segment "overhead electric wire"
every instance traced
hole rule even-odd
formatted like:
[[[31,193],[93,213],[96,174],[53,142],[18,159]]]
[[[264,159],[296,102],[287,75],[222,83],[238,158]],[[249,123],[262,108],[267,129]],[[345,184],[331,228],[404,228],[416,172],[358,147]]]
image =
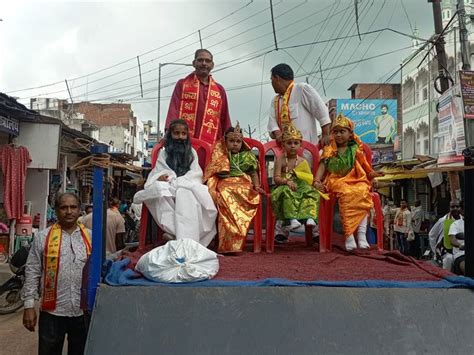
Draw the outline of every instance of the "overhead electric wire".
[[[310,71],[310,72],[314,72],[319,62],[321,65],[326,64],[326,59],[330,56],[331,51],[335,44],[334,42],[327,42],[324,46],[320,52],[321,53],[315,61]],[[352,6],[348,6],[345,12],[342,16],[341,21],[338,21],[332,33],[334,33],[334,37],[337,37],[341,35],[349,22],[351,17],[351,10]]]
[[[318,10],[309,15],[306,16],[302,19],[305,19],[317,13],[320,13],[327,8],[329,8],[329,6],[326,7]],[[279,16],[286,14],[295,9],[295,7],[293,7],[293,8],[278,15]],[[135,76],[134,76],[118,81],[120,82],[127,81],[127,80],[135,78]],[[90,94],[95,92],[99,89],[94,89],[96,90],[90,91],[87,93]],[[252,40],[239,44],[242,45],[250,42],[254,40]],[[156,71],[155,70],[157,69],[152,69],[145,73]],[[106,87],[112,86],[115,84],[113,83],[111,84],[106,85]],[[313,27],[319,23],[316,23],[308,28]],[[172,76],[169,74],[164,77],[163,78]],[[221,52],[226,52],[228,50],[225,50]],[[218,43],[222,43],[224,41],[222,41]],[[288,27],[290,26],[284,26],[286,27],[284,28]],[[234,46],[232,49],[236,48]],[[219,54],[220,52],[219,52],[215,54]],[[270,48],[271,46],[267,47]],[[323,23],[323,21],[320,22]],[[182,58],[181,58],[179,59],[184,59]]]
[[[335,63],[342,62],[344,58],[344,52],[350,48],[349,44],[351,39],[347,38],[342,41],[343,42],[338,43],[338,47],[334,54],[331,56]],[[368,9],[367,8],[368,2],[366,6],[360,9],[360,16],[354,23],[351,19],[349,26],[348,33],[354,33],[354,30],[357,24],[361,23],[362,24],[365,19],[368,15],[372,6],[372,3]],[[359,38],[359,43],[363,42],[360,31],[356,31],[358,32],[353,36]],[[323,91],[326,91],[326,87],[323,87],[323,82],[321,79],[321,83],[320,87],[323,88]],[[348,60],[355,55],[351,53]],[[319,65],[322,66],[321,60]],[[365,16],[363,16],[365,10]],[[378,35],[381,33],[379,31]],[[343,70],[343,68],[340,69]],[[370,26],[369,29],[370,31]],[[365,40],[365,35],[364,38]]]
[[[134,75],[100,87],[93,90],[90,90],[86,93],[89,95],[96,93],[102,89],[116,85],[118,83],[125,82],[132,79],[134,79],[138,76]],[[90,81],[88,83],[76,86],[75,89],[90,85],[96,82],[128,71],[135,70],[137,66],[135,66],[125,69],[117,73],[111,74],[105,77]],[[298,22],[313,16],[317,13],[320,13],[330,6],[318,10],[305,16],[297,21]],[[59,90],[59,91],[30,96],[21,99],[27,99],[31,97],[45,96],[63,92],[65,90]],[[154,61],[173,52],[170,52],[142,63],[142,67],[149,63]],[[300,4],[280,14],[276,17],[285,16],[296,8],[302,4]],[[325,21],[320,21],[306,28],[305,30],[323,23]],[[215,55],[223,53],[236,48],[234,45],[231,49],[227,49],[220,52],[215,53]],[[143,75],[157,71],[157,67],[143,73]],[[237,46],[247,44],[255,40],[255,39],[238,44]],[[241,59],[239,58],[221,64],[221,66]],[[171,73],[162,77],[163,79],[172,77]],[[295,24],[292,23],[282,28],[285,29]],[[176,51],[187,48],[188,45],[181,47]],[[74,96],[76,99],[86,94],[82,94]],[[226,41],[220,41],[211,46],[223,43]],[[177,59],[176,61],[183,60],[189,56]],[[264,49],[273,47],[269,46]],[[237,37],[239,34],[233,37],[233,38]],[[270,32],[266,35],[272,34]],[[254,26],[259,28],[260,26]],[[112,88],[111,91],[115,91]],[[259,37],[264,37],[264,35]],[[287,37],[284,41],[288,39]]]
[[[300,66],[295,70],[296,75],[302,67],[303,71],[304,70],[304,66],[303,68],[304,63],[311,53],[315,46],[316,45],[312,45],[307,51],[302,61]],[[331,16],[331,13],[337,9],[340,3],[340,0],[334,2],[332,6],[328,16],[324,21],[322,26],[324,26]],[[316,36],[314,36],[313,41],[313,42],[319,40],[320,36],[321,38],[322,31],[317,31]]]
[[[73,78],[67,79],[68,81],[76,80],[88,77],[96,74],[116,67],[136,59],[136,56],[125,60],[110,66],[101,69],[94,72]],[[176,43],[182,40],[195,35],[196,31],[195,31],[178,39],[158,47],[152,49],[138,55],[139,56],[144,56],[151,53]],[[211,23],[201,28],[201,30],[205,29],[223,20],[245,8],[252,4],[254,0],[251,0],[245,5],[239,8]],[[6,93],[13,93],[41,88],[59,84],[64,82],[62,81],[56,82],[39,86],[9,91]]]
[[[352,47],[349,46],[350,40],[346,39],[341,42],[338,42],[336,48],[336,43],[332,43],[330,48],[328,52],[324,54],[323,58],[320,61],[321,65],[327,65],[326,62],[335,63],[341,63],[344,59],[344,52]],[[347,33],[355,33],[356,22],[353,21],[352,16],[353,14],[351,10],[348,14],[349,16],[340,31],[338,32],[342,34]],[[358,23],[363,24],[366,19],[369,15],[374,3],[367,2],[365,5],[358,9],[359,13]],[[362,35],[365,40],[365,34],[358,32],[352,37],[362,38]],[[324,89],[321,80],[316,87],[320,90],[323,88],[323,90],[328,88],[326,85]],[[326,83],[328,79],[328,76],[332,75],[332,71],[326,74]],[[349,60],[353,57],[353,53],[349,53]],[[316,70],[316,63],[313,69]],[[366,30],[365,32],[370,32]]]
[[[90,85],[96,82],[100,81],[119,75],[128,71],[132,71],[136,69],[135,65],[130,67],[122,70],[88,82],[89,83],[82,84],[75,87],[76,89],[82,87]],[[187,44],[177,49],[153,58],[142,63],[142,67],[159,59],[171,54],[176,53],[184,49],[188,49],[191,44]],[[21,99],[24,99],[41,96],[46,96],[64,92],[66,90],[61,90],[52,92],[29,96]],[[100,89],[112,86],[116,83],[123,82],[130,79],[136,78],[136,75],[120,80],[117,82],[111,83],[99,88]],[[283,16],[304,3],[302,3],[281,14],[278,16]],[[146,54],[150,53],[154,51],[165,47],[170,44],[166,44],[158,48],[156,48],[145,53]],[[223,28],[219,33],[221,33],[234,26],[235,24]],[[211,47],[225,42],[232,38],[228,38],[225,40],[223,40],[212,45]],[[179,61],[188,58],[191,54],[186,55],[181,58],[172,61]],[[251,15],[244,19],[238,22],[240,23],[255,16]],[[240,35],[249,31],[248,29],[232,37],[234,38]],[[92,75],[90,74],[84,76],[73,79],[74,80]],[[213,36],[214,34],[208,35],[210,36],[203,38],[206,39]],[[200,41],[196,41],[191,43],[196,45]],[[190,37],[190,35],[179,39],[181,40],[185,38]],[[169,43],[174,45],[177,41]],[[261,25],[259,25],[254,28],[261,27]],[[87,93],[93,93],[94,91],[90,91]],[[122,64],[127,62],[127,61],[120,63]],[[275,6],[280,3],[282,2],[278,2]],[[264,23],[265,25],[268,21]],[[105,69],[100,71],[107,70]]]
[[[216,70],[214,72],[222,71],[234,66],[239,65],[244,63],[255,59],[274,51],[274,49],[262,52],[261,52],[250,57],[244,56],[246,57],[237,58],[242,60],[239,62],[234,62],[230,65],[225,67],[220,67]],[[114,95],[101,98],[94,99],[94,101],[100,101],[120,97],[120,93]],[[281,47],[281,50],[291,49],[295,47],[300,47],[305,44],[299,44],[286,47]],[[340,65],[322,69],[325,71],[343,67],[346,65]],[[173,82],[166,84],[162,85],[162,89],[168,87],[175,85]],[[297,76],[298,77],[319,72],[319,69],[312,72]],[[144,82],[144,84],[153,83],[157,81],[157,79],[154,79]],[[379,29],[381,30],[370,31],[370,34],[376,33],[380,31],[384,31],[386,29]],[[353,37],[356,35],[349,35],[349,36],[337,38],[338,41],[347,37]],[[351,61],[348,65],[358,63],[362,61]],[[312,42],[305,45],[311,45],[314,43]],[[387,53],[393,53],[397,51],[391,51]],[[369,57],[368,60],[375,58],[373,57]],[[156,87],[152,90],[156,91],[157,89]],[[151,69],[150,71],[157,70],[155,69]],[[272,48],[271,44],[268,48]],[[402,49],[410,48],[410,46]],[[320,41],[325,42],[326,40]],[[364,35],[365,33],[361,34]]]
[[[412,34],[415,34],[415,32],[411,22],[408,14],[404,4],[403,0],[400,0],[401,5],[407,19],[409,26],[411,30]]]
[[[345,64],[336,65],[331,67],[323,68],[323,72],[339,68],[343,66],[355,64],[359,62],[363,62],[383,57],[398,52],[412,48],[412,45],[400,48],[390,51],[378,54],[364,59],[358,60]],[[226,88],[227,92],[235,91],[263,85],[268,85],[271,83],[268,81],[253,83],[231,87]],[[146,100],[149,101],[156,101],[156,97],[151,98],[144,98],[144,100],[137,100],[138,102]],[[172,96],[163,96],[162,100],[168,99]],[[294,77],[296,78],[302,77],[306,75],[305,74],[300,75]],[[390,80],[397,73],[400,69],[395,73],[391,75]],[[166,85],[169,86],[173,86],[173,82]],[[135,94],[140,92],[138,90]]]
[[[229,14],[207,25],[199,29],[201,31],[210,27],[218,23],[244,9],[254,2],[251,0],[249,2],[236,10],[235,10]]]
[[[213,55],[216,56],[234,50],[238,47],[254,42],[258,40],[272,35],[273,31],[271,31],[264,34],[245,41],[220,51],[214,52]],[[262,27],[271,22],[271,20],[268,20],[263,23],[254,26],[248,29],[233,36],[228,37],[224,40],[214,43],[206,47],[209,49],[213,48],[218,45],[222,44],[232,39],[239,37],[244,34],[252,31],[258,28]],[[324,10],[330,6],[328,6],[313,12],[307,15],[302,18],[297,19],[293,21],[289,24],[279,29],[280,31],[296,25],[308,18],[312,17],[316,14],[320,13]],[[303,2],[295,6],[294,6],[275,17],[277,19],[287,15],[306,3],[307,2]],[[180,72],[176,76],[182,75],[182,68],[177,68],[169,73],[168,75],[171,75],[177,72]],[[275,46],[271,45],[264,48],[265,49],[272,48]],[[314,24],[309,27],[313,27],[324,21]],[[183,60],[188,57],[178,58],[178,62],[179,60]],[[226,63],[222,63],[219,65],[228,64]]]
[[[77,88],[87,86],[94,83],[135,69],[136,67],[133,66],[115,73],[96,79],[85,84],[79,85],[74,88]],[[157,60],[158,59],[177,52],[181,50],[189,48],[189,44],[186,45],[167,53],[160,55],[142,63],[142,67]],[[255,16],[255,14],[253,14],[237,22],[222,29],[218,32],[211,34],[204,38],[205,39],[212,37],[216,34],[227,30],[233,27],[237,24],[241,23]],[[121,82],[136,78],[136,75],[106,85],[81,95],[83,96],[88,95],[106,87],[109,87]],[[195,34],[195,31],[192,34],[182,37],[178,40],[169,43],[160,47],[148,51],[141,55],[142,56],[163,48]],[[66,90],[60,90],[58,91],[29,96],[24,99],[41,96],[46,96],[64,92]],[[300,4],[278,16],[282,16],[284,15],[293,9],[300,6]],[[235,37],[244,33],[248,32],[248,29],[234,36]],[[189,55],[186,56],[174,61],[182,60],[189,57]],[[215,45],[226,42],[226,40],[215,43]],[[90,74],[74,79],[78,79],[92,75]],[[279,1],[275,6],[279,5],[283,1]],[[96,73],[110,68],[111,67],[95,72]],[[199,40],[192,43],[195,44],[199,43]],[[126,63],[128,61],[125,61],[118,64]],[[203,29],[208,27],[206,25]],[[259,25],[254,27],[260,27]],[[151,71],[158,70],[156,69]]]
[[[345,74],[341,75],[345,68],[341,68],[336,75],[336,78],[330,80],[331,82],[325,87],[328,89],[334,84],[336,80],[347,75],[353,71],[359,64],[355,64],[352,68],[352,66],[347,70]],[[374,44],[378,39],[382,33],[383,32],[379,32],[366,48],[365,51],[360,58],[361,59],[365,58],[365,57]],[[380,18],[380,15],[385,6],[386,0],[384,0],[379,10],[375,16],[373,21],[372,22],[369,26],[369,30],[373,27],[377,19]],[[389,27],[393,18],[395,11],[396,7],[396,5],[391,13],[391,14],[387,23],[387,27]],[[357,49],[362,48],[360,45]],[[349,58],[348,61],[350,60]]]
[[[262,52],[250,58],[248,57],[242,62],[236,63],[232,65],[232,66],[242,64],[243,62],[247,61],[252,60],[259,57],[263,55],[268,52]],[[152,80],[150,80],[143,83],[151,83],[156,82],[156,79]],[[156,91],[157,89],[155,88],[151,90],[147,90],[147,92],[152,92],[153,90]],[[112,97],[119,97],[121,93],[117,93],[117,94]],[[292,38],[298,34],[286,38],[286,40],[287,40]],[[168,85],[164,85],[163,87],[171,86],[173,85],[172,83]],[[151,69],[153,70],[149,70],[149,72],[152,72],[158,69]],[[229,68],[230,66],[220,69],[223,70]],[[294,48],[294,46],[290,46],[287,48]],[[136,78],[136,75],[134,75],[134,76],[130,78]],[[100,98],[98,99],[94,99],[97,100],[101,100]],[[112,90],[110,91],[116,91],[114,90],[116,89]]]

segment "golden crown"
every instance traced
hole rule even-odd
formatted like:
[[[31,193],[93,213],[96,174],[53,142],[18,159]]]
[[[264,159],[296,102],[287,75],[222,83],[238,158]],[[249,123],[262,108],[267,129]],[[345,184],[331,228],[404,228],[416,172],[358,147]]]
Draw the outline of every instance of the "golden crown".
[[[332,130],[337,127],[340,127],[350,129],[348,130],[353,131],[354,127],[354,123],[348,118],[346,117],[341,113],[339,113],[337,117],[334,120],[332,124],[331,130]]]
[[[226,137],[231,137],[235,139],[243,139],[243,136],[239,122],[238,120],[237,123],[235,127],[233,132],[230,132],[226,134]]]
[[[302,140],[303,138],[301,132],[291,123],[293,122],[290,122],[284,126],[283,131],[282,137],[282,141],[286,141],[290,139]]]

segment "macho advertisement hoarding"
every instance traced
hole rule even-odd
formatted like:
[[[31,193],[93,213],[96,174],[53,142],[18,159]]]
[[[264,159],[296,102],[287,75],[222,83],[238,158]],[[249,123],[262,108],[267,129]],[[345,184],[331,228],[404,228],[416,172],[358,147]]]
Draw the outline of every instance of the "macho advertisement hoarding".
[[[388,144],[393,145],[397,137],[397,100],[389,99],[380,100],[348,99],[338,99],[336,110],[337,114],[341,113],[352,120],[355,125],[355,132],[361,139],[364,143],[371,144]]]

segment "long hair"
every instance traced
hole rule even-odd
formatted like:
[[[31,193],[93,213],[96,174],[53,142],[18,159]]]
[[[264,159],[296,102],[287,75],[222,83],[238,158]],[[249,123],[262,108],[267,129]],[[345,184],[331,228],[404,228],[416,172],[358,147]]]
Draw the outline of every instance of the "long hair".
[[[172,121],[166,133],[165,138],[165,142],[164,147],[167,154],[166,162],[171,169],[175,172],[178,177],[186,174],[190,169],[192,163],[194,159],[192,150],[191,139],[190,139],[188,126],[186,121],[182,119],[177,119]],[[188,133],[186,140],[177,139],[173,139],[171,133],[176,125],[181,125],[185,126]]]

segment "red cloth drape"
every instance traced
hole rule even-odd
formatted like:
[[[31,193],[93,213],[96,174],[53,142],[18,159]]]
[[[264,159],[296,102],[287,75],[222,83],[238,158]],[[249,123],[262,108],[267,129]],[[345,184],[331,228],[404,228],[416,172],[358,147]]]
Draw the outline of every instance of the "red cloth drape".
[[[8,219],[19,218],[22,216],[25,197],[25,185],[27,169],[28,164],[32,161],[28,149],[24,147],[15,147],[11,145],[6,145],[0,148],[0,165],[3,176],[3,196],[4,206]]]

